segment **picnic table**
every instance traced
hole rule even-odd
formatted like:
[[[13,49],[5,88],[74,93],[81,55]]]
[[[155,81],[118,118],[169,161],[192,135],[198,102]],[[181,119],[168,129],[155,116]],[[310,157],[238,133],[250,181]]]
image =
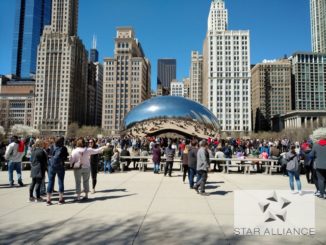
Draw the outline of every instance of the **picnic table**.
[[[120,165],[121,171],[124,171],[124,169],[127,164],[127,160],[132,160],[130,161],[137,160],[139,171],[145,171],[147,167],[147,164],[151,163],[152,164],[153,164],[152,157],[151,155],[147,156],[120,156]],[[182,169],[182,159],[180,158],[174,158],[174,163],[179,163],[180,165],[180,172]],[[160,166],[161,172],[165,163],[166,157],[162,156]]]
[[[210,158],[212,164],[215,162],[224,162],[224,164],[220,164],[223,168],[225,173],[229,173],[230,168],[234,167],[243,168],[244,170],[244,174],[250,174],[251,172],[251,167],[256,164],[262,166],[260,167],[265,167],[265,174],[269,174],[271,175],[273,170],[281,169],[279,168],[282,166],[277,165],[278,161],[279,160],[269,159],[265,159],[249,157],[247,158]]]

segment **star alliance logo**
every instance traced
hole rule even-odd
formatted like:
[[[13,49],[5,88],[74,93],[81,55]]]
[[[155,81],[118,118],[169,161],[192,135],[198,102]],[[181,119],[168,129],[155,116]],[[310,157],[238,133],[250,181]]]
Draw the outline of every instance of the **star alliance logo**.
[[[259,202],[258,204],[262,212],[266,215],[265,219],[265,223],[273,222],[277,220],[278,219],[285,223],[286,220],[287,212],[285,208],[289,206],[291,202],[283,197],[278,197],[275,191],[274,191],[272,195],[270,197],[266,198],[266,201]],[[273,204],[278,206],[278,210],[274,213],[270,208]]]

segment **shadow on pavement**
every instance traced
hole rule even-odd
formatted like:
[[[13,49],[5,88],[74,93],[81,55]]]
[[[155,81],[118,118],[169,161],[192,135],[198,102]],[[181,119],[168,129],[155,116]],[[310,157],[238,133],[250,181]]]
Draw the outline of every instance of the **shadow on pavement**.
[[[223,196],[229,194],[227,193],[231,193],[234,191],[214,191],[216,192],[211,192],[208,194],[213,195],[222,195]]]
[[[74,218],[68,221],[63,221],[55,223],[48,222],[46,223],[35,223],[31,225],[26,225],[19,224],[8,227],[3,226],[0,236],[1,244],[56,244],[77,244],[79,243],[88,244],[154,244],[158,243],[163,244],[236,244],[240,241],[241,237],[235,237],[234,235],[226,236],[220,231],[214,231],[214,228],[205,226],[196,226],[196,217],[188,223],[177,221],[172,217],[152,217],[142,225],[141,229],[139,230],[143,217],[129,215],[132,217],[123,216],[123,218],[105,221],[102,219],[97,219],[93,218],[83,219]]]

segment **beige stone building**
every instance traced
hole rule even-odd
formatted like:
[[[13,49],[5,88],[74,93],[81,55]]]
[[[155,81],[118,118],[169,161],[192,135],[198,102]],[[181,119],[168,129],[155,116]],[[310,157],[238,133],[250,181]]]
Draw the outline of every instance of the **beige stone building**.
[[[140,43],[135,36],[134,30],[130,27],[118,27],[115,41],[114,58],[104,58],[103,100],[102,119],[102,128],[109,131],[109,133],[114,135],[119,133],[120,125],[125,115],[134,107],[145,100],[150,98],[151,94],[151,66],[149,60],[146,58]]]
[[[45,26],[38,49],[37,68],[35,95],[36,93],[35,105],[34,128],[39,130],[44,134],[62,135],[66,133],[69,123],[76,122],[82,124],[86,124],[87,84],[87,53],[83,44],[77,35],[78,7],[78,0],[52,0],[52,21],[51,26]]]
[[[262,63],[256,65],[252,70],[252,86],[251,90],[252,96],[253,124],[254,131],[265,130],[271,130],[271,119],[273,116],[288,113],[291,109],[292,102],[291,97],[291,62],[287,59],[280,59],[282,60],[269,61],[265,61]]]
[[[25,82],[19,81],[17,82],[10,82],[1,84],[0,89],[0,125],[4,127],[5,131],[9,131],[12,126],[16,124],[20,124],[29,126],[33,126],[34,104],[34,81]]]
[[[202,99],[203,89],[203,56],[197,51],[192,51],[191,56],[190,80],[190,94],[189,98],[199,103],[203,103],[203,97]]]
[[[183,77],[184,92],[184,97],[186,98],[190,98],[190,87],[191,89],[190,82],[190,78],[188,77],[184,78]]]

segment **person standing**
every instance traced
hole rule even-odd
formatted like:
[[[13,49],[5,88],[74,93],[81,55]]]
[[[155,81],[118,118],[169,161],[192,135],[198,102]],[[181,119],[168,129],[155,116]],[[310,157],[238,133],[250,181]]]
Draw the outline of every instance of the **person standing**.
[[[188,145],[186,145],[182,153],[181,154],[182,161],[183,173],[183,183],[185,183],[186,176],[188,172],[189,169],[188,164],[188,156],[190,148],[190,146]]]
[[[172,144],[171,142],[165,150],[166,163],[165,166],[164,176],[166,176],[169,171],[169,176],[172,177],[172,171],[174,159],[175,153],[175,149],[172,148]]]
[[[51,157],[49,161],[48,172],[48,176],[49,180],[47,188],[47,206],[52,205],[51,199],[54,186],[55,176],[57,175],[58,177],[59,191],[59,203],[60,205],[65,203],[63,195],[64,195],[64,188],[65,166],[65,161],[67,160],[68,154],[67,148],[64,145],[64,137],[60,137],[56,139],[55,145],[51,154]]]
[[[41,198],[41,189],[42,181],[45,177],[45,174],[47,166],[47,160],[48,158],[46,153],[44,150],[44,142],[41,140],[36,140],[36,141],[31,152],[31,174],[32,182],[30,186],[29,195],[29,201],[32,202],[41,202],[45,201]],[[35,188],[36,195],[36,199],[33,194],[34,192],[34,187]]]
[[[23,187],[24,185],[22,181],[22,168],[21,164],[24,152],[24,150],[19,149],[20,147],[20,141],[19,141],[17,136],[13,136],[11,140],[13,141],[7,146],[5,154],[5,158],[8,162],[8,166],[9,184],[12,188],[14,186],[13,173],[14,170],[16,170],[18,182],[19,186]]]
[[[296,146],[294,145],[292,145],[289,152],[287,153],[285,157],[287,161],[287,163],[286,168],[288,173],[290,186],[291,190],[293,194],[296,193],[294,189],[294,181],[293,179],[295,178],[299,194],[302,194],[301,187],[300,175],[299,156],[296,152]]]
[[[95,194],[95,189],[97,182],[98,165],[99,163],[99,154],[95,154],[90,156],[91,175],[92,179],[92,194]],[[89,147],[93,149],[97,149],[98,147],[94,139],[90,139],[92,140],[89,140]]]
[[[205,191],[205,185],[207,180],[209,167],[210,167],[209,153],[207,148],[208,146],[208,144],[206,140],[202,140],[200,143],[200,149],[198,150],[197,157],[197,168],[198,180],[196,184],[194,185],[194,189],[195,189],[197,193],[199,193],[203,195],[207,195]],[[199,190],[200,187],[200,192]]]
[[[326,136],[323,137],[323,138],[319,140],[316,144],[313,145],[311,153],[311,157],[314,159],[314,163],[316,168],[316,173],[318,181],[318,187],[320,194],[318,197],[322,198],[326,198],[325,193],[326,170]]]
[[[90,156],[102,153],[104,147],[100,148],[94,149],[91,147],[87,147],[83,138],[81,138],[77,140],[76,146],[77,146],[72,152],[72,154],[70,160],[70,164],[74,169],[74,173],[76,188],[76,201],[80,201],[82,199],[80,198],[81,192],[81,179],[83,179],[83,184],[85,195],[82,200],[88,200],[89,187],[90,169]]]
[[[104,172],[105,174],[107,169],[108,173],[111,173],[112,171],[111,163],[112,157],[114,153],[113,152],[113,146],[108,143],[107,142],[106,147],[103,152],[104,168]]]
[[[159,174],[160,170],[161,154],[161,149],[159,145],[159,144],[156,143],[153,148],[152,153],[152,159],[154,166],[154,174]]]
[[[189,181],[190,189],[193,189],[194,187],[194,179],[196,175],[197,164],[197,160],[198,144],[196,140],[192,140],[190,149],[188,153],[188,177]]]

